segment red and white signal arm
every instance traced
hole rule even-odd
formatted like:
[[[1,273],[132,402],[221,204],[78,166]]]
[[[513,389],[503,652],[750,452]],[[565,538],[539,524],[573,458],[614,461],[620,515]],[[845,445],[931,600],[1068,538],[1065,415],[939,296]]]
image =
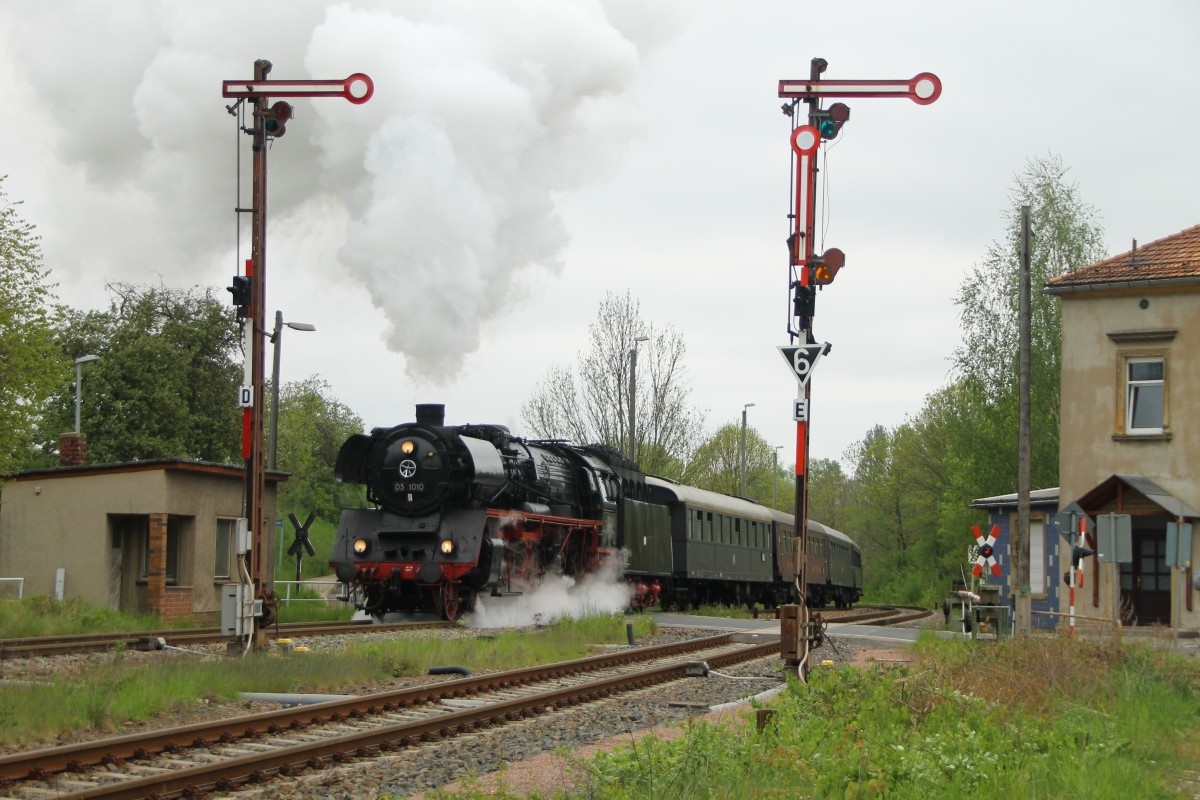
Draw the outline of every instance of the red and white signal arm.
[[[1002,574],[995,557],[994,545],[1000,530],[999,525],[993,525],[986,538],[978,525],[972,527],[972,529],[978,548],[978,554],[971,572],[977,577],[982,575],[984,568],[989,567],[992,574],[997,577]]]

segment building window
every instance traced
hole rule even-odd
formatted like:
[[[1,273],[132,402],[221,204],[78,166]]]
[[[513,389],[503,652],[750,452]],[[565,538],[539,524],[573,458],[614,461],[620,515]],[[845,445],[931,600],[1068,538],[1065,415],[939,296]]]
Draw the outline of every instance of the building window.
[[[1164,360],[1160,357],[1130,358],[1126,361],[1125,432],[1129,434],[1154,434],[1163,432],[1165,405],[1165,369]]]
[[[215,558],[214,577],[218,579],[228,579],[231,575],[231,566],[233,562],[232,554],[236,520],[230,519],[217,519],[215,543]]]
[[[166,533],[166,584],[171,585],[177,585],[179,581],[180,547],[181,533],[178,527],[169,521]],[[150,560],[149,539],[149,532],[148,528],[141,533],[141,559],[140,580],[148,580],[148,565]]]
[[[1043,522],[1030,522],[1029,527],[1030,576],[1030,592],[1035,595],[1045,594],[1046,590],[1045,526]]]

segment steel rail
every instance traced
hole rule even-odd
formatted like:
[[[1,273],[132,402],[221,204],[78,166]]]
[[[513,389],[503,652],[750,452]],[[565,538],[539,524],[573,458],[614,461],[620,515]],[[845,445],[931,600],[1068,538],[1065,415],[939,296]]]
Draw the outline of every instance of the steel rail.
[[[170,645],[208,644],[232,641],[236,638],[223,634],[219,628],[194,628],[84,634],[38,637],[26,637],[0,640],[0,659],[105,651],[120,645],[154,649],[159,639]],[[379,633],[447,627],[453,624],[445,621],[430,621],[376,624],[367,622],[323,621],[287,623],[278,625],[278,635],[287,637],[349,633]]]
[[[398,723],[364,731],[352,732],[336,739],[300,744],[265,753],[241,757],[211,764],[172,770],[168,773],[59,795],[63,798],[107,798],[111,800],[132,800],[149,797],[166,799],[211,790],[229,791],[244,784],[265,782],[278,774],[372,755],[398,747],[407,747],[509,722],[686,676],[687,663],[674,663],[651,668],[642,672],[600,679],[573,687],[556,689],[479,708],[450,712],[434,718]],[[778,643],[768,643],[709,658],[718,667],[765,656],[778,651]]]
[[[602,654],[575,660],[462,678],[431,684],[294,708],[271,711],[173,728],[60,746],[0,757],[0,782],[43,778],[58,772],[73,771],[131,758],[146,758],[166,752],[217,742],[227,743],[294,728],[408,708],[436,701],[558,678],[575,674],[676,655],[729,644],[734,634],[728,633],[673,644]],[[778,643],[765,645],[778,651]]]

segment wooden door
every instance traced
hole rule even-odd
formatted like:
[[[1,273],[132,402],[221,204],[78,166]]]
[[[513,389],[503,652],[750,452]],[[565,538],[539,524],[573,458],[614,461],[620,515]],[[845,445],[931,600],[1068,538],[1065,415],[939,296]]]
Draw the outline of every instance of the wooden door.
[[[1166,542],[1165,531],[1134,531],[1132,538],[1133,560],[1131,564],[1122,564],[1121,578],[1123,615],[1125,623],[1139,625],[1170,624],[1171,570],[1166,564]]]

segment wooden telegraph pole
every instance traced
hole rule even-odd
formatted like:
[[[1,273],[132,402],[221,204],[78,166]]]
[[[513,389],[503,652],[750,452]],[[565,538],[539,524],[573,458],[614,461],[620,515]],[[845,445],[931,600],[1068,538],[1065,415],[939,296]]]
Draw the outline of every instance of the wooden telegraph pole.
[[[1014,568],[1010,578],[1010,591],[1015,591],[1015,632],[1028,635],[1032,630],[1032,600],[1030,592],[1030,558],[1031,420],[1030,400],[1031,384],[1031,245],[1030,206],[1024,204],[1021,208],[1020,227],[1019,281],[1019,411],[1018,472],[1018,516],[1016,529],[1011,537],[1014,557]]]
[[[270,559],[270,522],[266,516],[265,496],[264,395],[264,335],[268,332],[265,325],[267,170],[268,140],[282,137],[293,114],[292,106],[284,99],[271,104],[271,98],[317,97],[341,97],[356,105],[367,102],[373,93],[373,83],[366,74],[357,73],[343,80],[268,80],[272,62],[262,59],[255,61],[253,80],[224,80],[222,97],[249,100],[253,109],[253,126],[245,131],[252,136],[252,250],[244,278],[235,277],[232,291],[246,330],[247,348],[246,381],[240,391],[239,402],[243,409],[243,453],[246,475],[244,504],[249,543],[245,577],[250,583],[240,601],[243,610],[238,621],[252,619],[252,646],[265,647],[267,630],[275,617],[273,581],[266,567]],[[238,287],[249,287],[247,296]]]
[[[819,256],[815,254],[815,240],[817,155],[822,141],[834,139],[849,117],[850,109],[843,103],[835,103],[826,109],[821,106],[824,98],[907,98],[922,106],[935,102],[941,94],[941,82],[934,73],[921,73],[908,80],[825,80],[821,77],[828,65],[825,59],[813,58],[808,80],[782,80],[779,84],[779,97],[793,100],[783,107],[792,120],[791,144],[796,163],[795,194],[789,243],[789,292],[793,308],[786,327],[791,344],[779,347],[798,381],[798,396],[792,408],[797,427],[796,446],[796,592],[799,602],[799,614],[793,625],[801,640],[795,659],[801,677],[807,676],[809,648],[816,639],[819,619],[810,617],[807,601],[807,518],[809,419],[811,396],[810,374],[821,356],[829,352],[830,344],[817,342],[812,329],[817,287],[830,284],[846,260],[843,251],[832,247]],[[796,107],[800,100],[809,106],[806,123],[796,126]],[[784,642],[784,653],[790,653],[788,642]]]

